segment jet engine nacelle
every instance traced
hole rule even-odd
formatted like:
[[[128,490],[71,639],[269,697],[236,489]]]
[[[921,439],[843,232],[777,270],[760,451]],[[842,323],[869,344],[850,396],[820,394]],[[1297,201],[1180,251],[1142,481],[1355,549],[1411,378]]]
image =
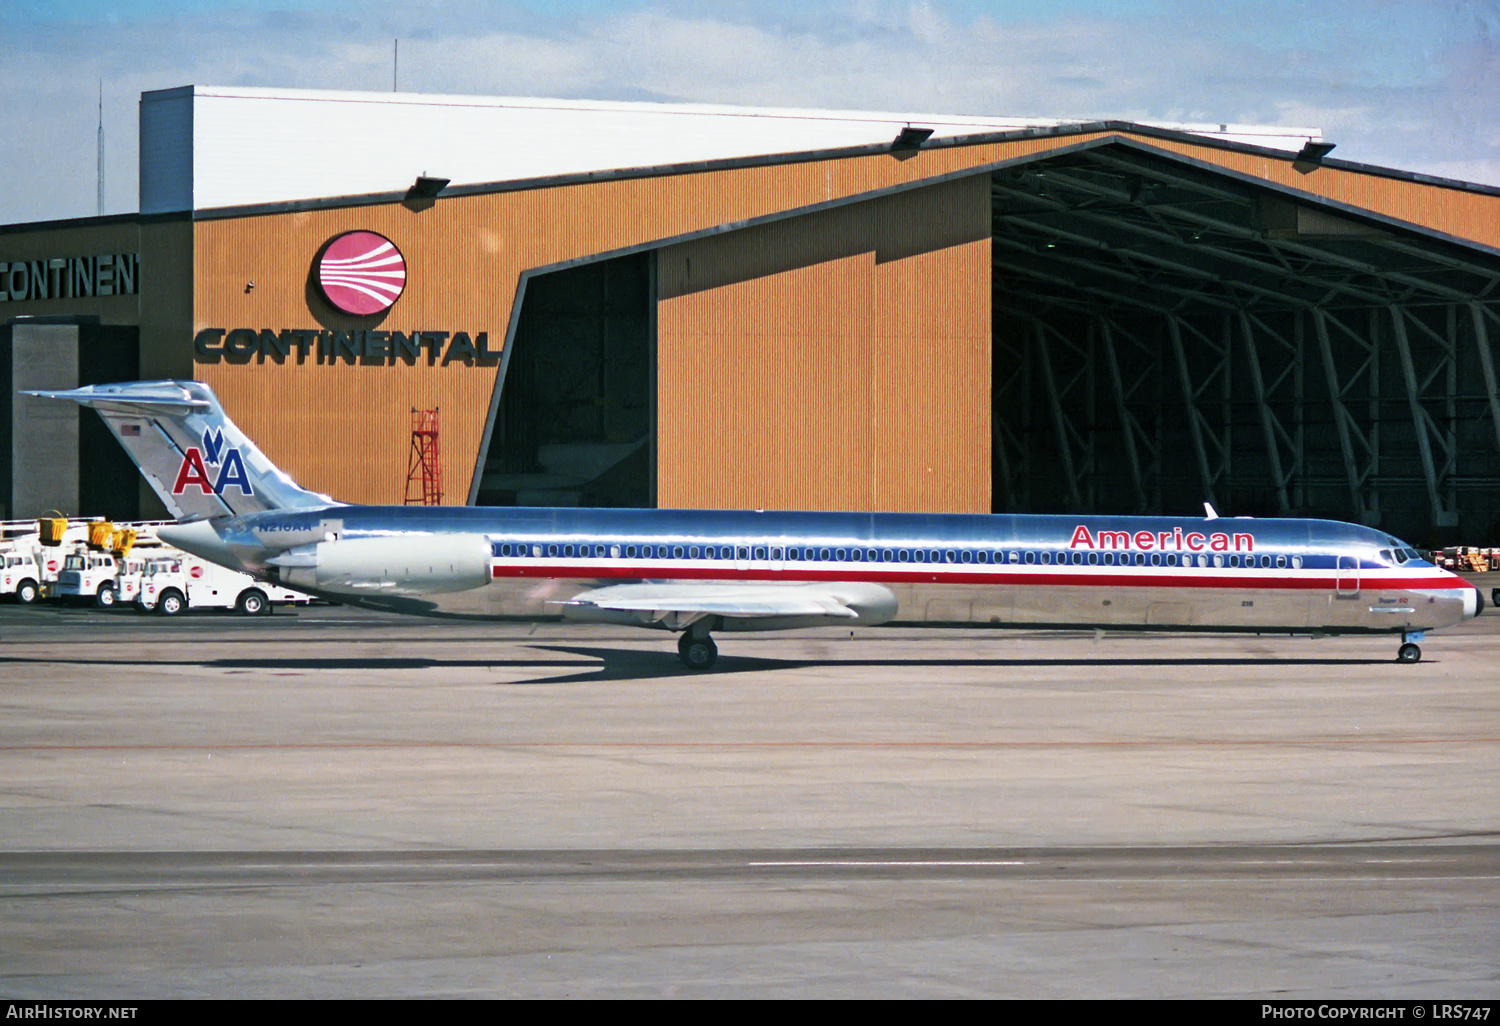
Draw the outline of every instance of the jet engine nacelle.
[[[491,546],[485,535],[402,534],[388,536],[334,540],[316,543],[270,562],[278,565],[278,578],[291,587],[363,595],[391,594],[414,595],[458,592],[481,588],[490,581]]]

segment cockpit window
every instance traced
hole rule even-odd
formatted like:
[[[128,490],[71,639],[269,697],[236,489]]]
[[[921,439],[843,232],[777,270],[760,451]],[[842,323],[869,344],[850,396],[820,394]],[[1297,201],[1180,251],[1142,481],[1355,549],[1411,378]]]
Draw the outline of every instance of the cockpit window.
[[[1390,549],[1380,549],[1378,554],[1382,562],[1388,565],[1392,565],[1396,562]]]
[[[1394,553],[1396,563],[1399,565],[1412,560],[1421,561],[1422,557],[1418,552],[1406,543],[1393,537],[1388,537],[1388,541]]]

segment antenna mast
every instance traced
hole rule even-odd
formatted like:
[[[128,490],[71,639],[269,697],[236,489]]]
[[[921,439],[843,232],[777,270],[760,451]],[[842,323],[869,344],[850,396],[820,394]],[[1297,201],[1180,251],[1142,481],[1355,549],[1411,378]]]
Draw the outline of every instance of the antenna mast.
[[[99,82],[98,125],[97,130],[97,214],[103,217],[105,210],[105,145],[104,128],[102,116],[102,75]]]

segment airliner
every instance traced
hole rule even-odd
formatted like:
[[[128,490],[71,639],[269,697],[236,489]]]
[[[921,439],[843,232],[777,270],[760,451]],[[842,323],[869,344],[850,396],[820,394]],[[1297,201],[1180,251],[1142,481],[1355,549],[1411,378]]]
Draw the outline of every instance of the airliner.
[[[1074,629],[1241,632],[1295,635],[1382,634],[1399,636],[1398,661],[1418,662],[1424,632],[1460,623],[1483,609],[1480,590],[1422,558],[1409,544],[1372,528],[1327,520],[1221,518],[1206,504],[1204,517],[1159,517],[386,506],[348,505],[303,488],[278,468],[228,419],[210,386],[193,380],[110,384],[27,394],[73,402],[97,410],[179,523],[158,529],[160,539],[215,563],[340,603],[377,610],[446,617],[545,618],[638,626],[676,632],[680,659],[691,671],[709,670],[718,658],[713,633],[832,626],[851,628],[890,623]]]

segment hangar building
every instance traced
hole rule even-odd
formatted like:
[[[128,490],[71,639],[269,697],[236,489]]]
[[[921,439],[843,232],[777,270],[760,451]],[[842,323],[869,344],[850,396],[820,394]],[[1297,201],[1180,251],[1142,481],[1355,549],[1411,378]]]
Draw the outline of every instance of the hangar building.
[[[1500,407],[1494,340],[1500,333],[1500,190],[1339,161],[1316,129],[1062,121],[188,86],[141,96],[140,214],[0,227],[2,499],[16,518],[48,509],[125,516],[152,511],[95,420],[16,396],[13,390],[142,377],[195,377],[213,384],[231,416],[300,483],[351,502],[403,502],[414,409],[439,408],[446,503],[881,510],[1196,513],[1206,499],[1226,514],[1327,516],[1379,525],[1419,543],[1478,542],[1500,530]]]

